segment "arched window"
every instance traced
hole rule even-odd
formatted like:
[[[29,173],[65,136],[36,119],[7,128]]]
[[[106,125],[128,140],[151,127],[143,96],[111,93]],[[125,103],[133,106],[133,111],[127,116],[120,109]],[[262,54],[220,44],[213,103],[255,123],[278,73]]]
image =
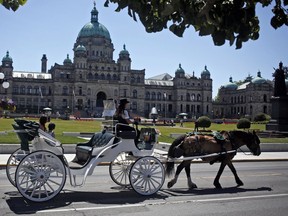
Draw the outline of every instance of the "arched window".
[[[133,93],[133,98],[137,98],[137,90],[133,90],[132,95]]]
[[[68,87],[67,86],[63,86],[62,91],[62,95],[68,95]]]
[[[190,101],[191,97],[190,99],[190,94],[188,92],[186,95],[186,101]]]
[[[26,89],[25,86],[22,85],[20,88],[20,94],[25,94],[26,93]]]
[[[115,74],[113,74],[113,80],[117,80],[117,75]]]
[[[27,89],[27,94],[32,94],[32,86],[28,86]]]
[[[263,108],[263,113],[267,114],[267,107],[266,104]]]
[[[105,80],[105,76],[102,72],[101,76],[101,80]]]
[[[98,73],[95,73],[94,75],[94,79],[97,80],[99,79],[99,77]]]
[[[93,76],[91,72],[89,74],[88,72],[87,79],[91,80],[92,78],[93,80]]]
[[[199,93],[197,96],[197,101],[201,101],[201,95]]]
[[[111,80],[111,74],[107,74],[107,80]]]
[[[140,83],[141,81],[141,79],[139,75],[137,78],[137,83]]]
[[[135,81],[135,80],[134,76],[131,76],[131,83],[134,83]]]
[[[195,101],[195,94],[191,94],[191,101]]]
[[[146,92],[146,99],[149,100],[150,100],[150,92]]]
[[[159,100],[160,101],[162,97],[162,96],[161,92],[158,92],[157,95],[157,100]]]
[[[155,100],[156,98],[156,93],[154,92],[152,92],[152,100]]]
[[[267,102],[267,96],[268,95],[264,94],[263,99],[264,102]]]

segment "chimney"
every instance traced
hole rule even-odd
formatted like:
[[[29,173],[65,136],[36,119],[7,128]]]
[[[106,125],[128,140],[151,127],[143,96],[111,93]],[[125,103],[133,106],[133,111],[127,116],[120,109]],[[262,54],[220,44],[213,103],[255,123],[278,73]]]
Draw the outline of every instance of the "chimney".
[[[41,60],[42,64],[41,67],[41,71],[42,73],[46,73],[47,71],[47,59],[46,54],[43,54],[43,56]]]

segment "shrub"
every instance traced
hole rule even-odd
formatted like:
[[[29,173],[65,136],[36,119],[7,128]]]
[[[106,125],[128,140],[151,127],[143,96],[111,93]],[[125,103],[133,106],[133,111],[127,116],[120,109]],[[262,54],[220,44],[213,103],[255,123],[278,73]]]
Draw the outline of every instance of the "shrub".
[[[237,124],[237,128],[240,129],[249,129],[251,125],[251,124],[250,120],[249,120],[245,118],[241,118],[241,120],[240,118]]]
[[[200,116],[202,117],[199,117],[197,121],[198,125],[198,127],[207,128],[209,128],[211,125],[211,121],[209,117],[205,116]]]
[[[254,117],[254,121],[256,122],[263,121],[268,121],[272,118],[270,116],[264,113],[259,113]]]

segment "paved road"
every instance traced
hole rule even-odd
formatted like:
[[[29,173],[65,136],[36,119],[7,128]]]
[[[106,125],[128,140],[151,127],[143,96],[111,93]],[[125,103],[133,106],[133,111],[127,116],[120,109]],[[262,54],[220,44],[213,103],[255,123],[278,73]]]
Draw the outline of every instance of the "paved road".
[[[192,164],[193,180],[198,185],[198,189],[188,190],[186,184],[186,178],[184,172],[180,175],[179,182],[171,189],[167,189],[166,185],[168,181],[167,179],[165,184],[157,194],[150,197],[144,197],[137,194],[130,188],[125,188],[115,185],[109,176],[107,165],[96,167],[92,176],[88,178],[84,187],[80,188],[72,188],[67,180],[64,190],[54,199],[45,203],[32,203],[24,200],[13,186],[11,186],[6,177],[5,169],[0,169],[0,189],[1,199],[0,203],[1,215],[29,215],[33,214],[50,215],[67,215],[71,216],[86,215],[134,215],[149,216],[153,215],[162,216],[173,215],[177,216],[194,215],[212,215],[219,216],[227,215],[231,216],[248,215],[254,215],[269,216],[273,215],[282,216],[287,215],[288,207],[288,189],[287,185],[288,179],[288,161],[280,162],[250,162],[234,163],[240,177],[245,185],[239,188],[235,187],[234,179],[230,171],[226,168],[220,181],[225,189],[219,190],[214,189],[212,183],[218,169],[218,164],[211,166],[207,164],[199,163]]]

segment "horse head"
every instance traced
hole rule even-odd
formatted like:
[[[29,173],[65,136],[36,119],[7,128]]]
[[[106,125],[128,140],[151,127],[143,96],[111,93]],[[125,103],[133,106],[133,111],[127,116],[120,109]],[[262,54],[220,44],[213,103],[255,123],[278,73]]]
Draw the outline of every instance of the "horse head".
[[[248,148],[251,152],[252,153],[254,154],[252,155],[259,156],[261,153],[260,144],[260,140],[255,131],[252,132],[254,133],[248,132],[248,137],[247,137],[249,140],[246,144]]]

